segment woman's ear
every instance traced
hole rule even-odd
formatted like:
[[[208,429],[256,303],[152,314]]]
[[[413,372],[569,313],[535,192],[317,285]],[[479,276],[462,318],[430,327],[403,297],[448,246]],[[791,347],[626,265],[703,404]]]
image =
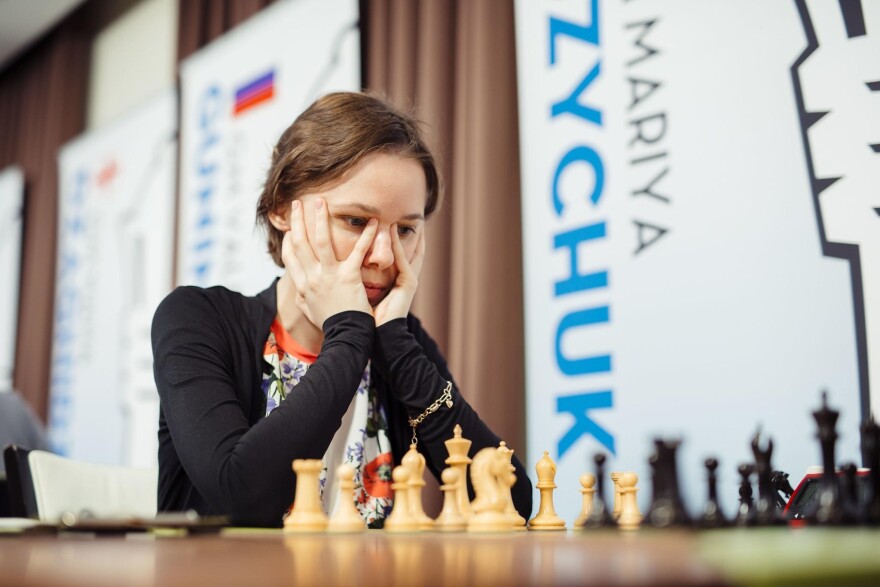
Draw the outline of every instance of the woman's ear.
[[[287,232],[290,228],[289,220],[290,212],[289,204],[285,211],[284,207],[280,207],[273,211],[268,213],[268,218],[273,227],[282,232]]]

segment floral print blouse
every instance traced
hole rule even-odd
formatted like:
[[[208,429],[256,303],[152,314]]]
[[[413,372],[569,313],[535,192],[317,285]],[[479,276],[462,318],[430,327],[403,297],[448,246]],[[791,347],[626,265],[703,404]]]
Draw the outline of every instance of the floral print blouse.
[[[366,525],[371,528],[383,527],[385,517],[390,513],[393,502],[391,470],[393,466],[390,442],[387,436],[387,420],[374,389],[370,386],[370,365],[368,364],[351,404],[323,458],[324,465],[319,478],[321,499],[326,513],[333,513],[338,490],[333,486],[336,468],[343,463],[351,465],[355,470],[355,488],[352,498]],[[264,371],[262,389],[266,397],[266,416],[279,405],[297,384],[317,358],[294,341],[276,317],[263,350],[264,359],[272,368]]]

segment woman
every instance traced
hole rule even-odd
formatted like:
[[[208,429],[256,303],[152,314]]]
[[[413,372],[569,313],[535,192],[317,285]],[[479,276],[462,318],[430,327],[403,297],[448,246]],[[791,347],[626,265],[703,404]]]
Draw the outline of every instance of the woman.
[[[414,440],[435,477],[444,469],[445,445],[457,423],[472,442],[471,453],[500,442],[460,395],[438,347],[409,312],[425,253],[425,221],[437,207],[440,186],[435,164],[414,121],[378,99],[363,94],[335,93],[317,100],[280,136],[257,208],[257,221],[267,229],[269,253],[284,272],[274,284],[253,298],[221,288],[178,287],[160,305],[153,320],[154,373],[161,400],[159,431],[159,510],[229,515],[235,524],[280,526],[294,494],[296,479],[290,467],[293,459],[324,459],[321,494],[327,512],[333,509],[332,473],[344,461],[356,467],[356,504],[367,525],[380,528],[392,504],[390,473]],[[518,480],[513,490],[516,509],[527,519],[531,509],[531,485],[519,460],[513,459]]]

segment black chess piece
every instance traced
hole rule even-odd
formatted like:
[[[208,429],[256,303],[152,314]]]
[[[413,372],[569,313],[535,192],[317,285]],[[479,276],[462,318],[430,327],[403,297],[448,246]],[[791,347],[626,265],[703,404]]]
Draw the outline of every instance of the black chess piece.
[[[738,471],[741,477],[739,492],[740,497],[739,502],[738,512],[735,518],[735,524],[742,527],[755,525],[755,511],[753,497],[753,489],[751,481],[751,476],[755,470],[754,465],[745,463],[738,466]]]
[[[839,489],[835,468],[835,444],[838,437],[835,428],[840,412],[830,408],[827,403],[827,392],[822,392],[822,408],[812,413],[818,427],[817,437],[820,441],[822,456],[823,474],[818,496],[816,510],[807,514],[808,519],[814,523],[834,525],[842,523],[844,513],[840,502]]]
[[[594,501],[593,508],[589,516],[585,522],[584,527],[589,529],[615,527],[617,524],[608,509],[604,493],[604,465],[606,458],[604,454],[599,453],[594,456],[594,460],[596,469],[596,495]]]
[[[657,469],[657,464],[658,456],[655,450],[648,458],[648,463],[651,470],[651,480],[652,494],[651,501],[643,519],[643,525],[649,525],[649,519],[651,518],[653,509],[655,504],[664,493],[664,489],[662,486],[662,480],[659,475]]]
[[[681,443],[681,440],[671,440],[655,439],[655,452],[649,460],[653,473],[653,489],[652,502],[642,524],[660,528],[665,528],[679,526],[686,526],[690,524],[690,518],[683,505],[678,483],[676,459],[676,452]]]
[[[789,481],[789,474],[782,471],[774,470],[771,474],[771,482],[775,495],[776,506],[779,511],[783,512],[794,490]]]
[[[707,474],[708,498],[703,511],[703,514],[700,520],[700,526],[707,528],[720,528],[728,525],[728,521],[722,512],[717,497],[717,479],[716,470],[718,466],[718,461],[714,458],[708,458],[705,462]]]
[[[861,502],[859,500],[857,482],[857,465],[850,462],[842,465],[841,470],[843,473],[839,486],[839,494],[841,506],[843,512],[841,524],[846,525],[854,525],[860,523],[863,519]]]
[[[771,462],[773,447],[773,441],[769,437],[765,446],[761,448],[760,435],[760,428],[752,439],[751,445],[755,460],[755,464],[758,480],[758,497],[754,505],[755,514],[754,521],[757,526],[766,526],[783,524],[785,520],[776,506],[776,493],[771,483],[771,475],[772,471]]]
[[[874,526],[880,525],[880,428],[871,414],[860,426],[863,466],[869,469],[864,506],[864,517],[867,524]]]

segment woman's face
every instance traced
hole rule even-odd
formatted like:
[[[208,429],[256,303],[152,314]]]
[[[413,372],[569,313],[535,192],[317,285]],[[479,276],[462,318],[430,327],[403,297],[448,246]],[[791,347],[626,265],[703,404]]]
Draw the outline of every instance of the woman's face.
[[[315,201],[320,196],[327,204],[330,220],[330,237],[337,260],[342,261],[349,256],[369,219],[377,218],[378,230],[362,263],[361,274],[370,304],[375,307],[394,286],[398,274],[392,247],[392,228],[397,231],[408,261],[412,261],[418,240],[424,229],[424,213],[427,197],[426,178],[421,164],[413,158],[387,153],[376,153],[368,156],[342,176],[341,180],[307,193],[301,196],[307,231],[310,241],[315,243]]]

